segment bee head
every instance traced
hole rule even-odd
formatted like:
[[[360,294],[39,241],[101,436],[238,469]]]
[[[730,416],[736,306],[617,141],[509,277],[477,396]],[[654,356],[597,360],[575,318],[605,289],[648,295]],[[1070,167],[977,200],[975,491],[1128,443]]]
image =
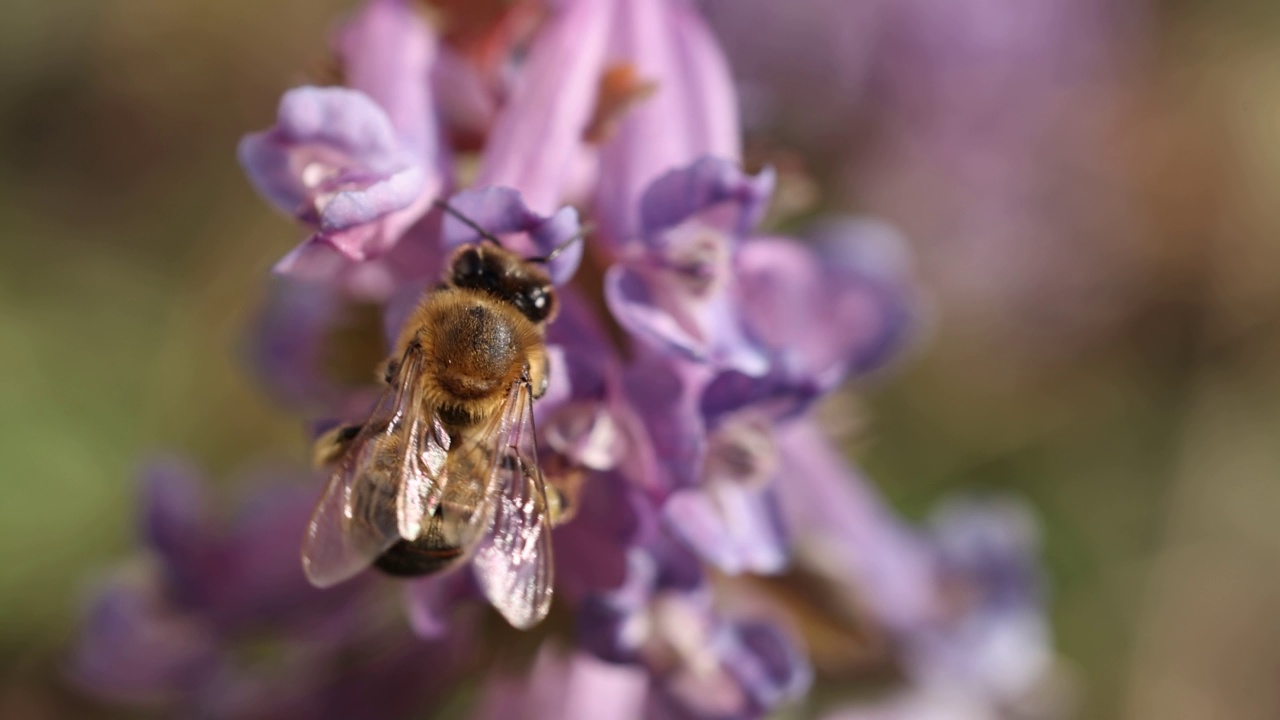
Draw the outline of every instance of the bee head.
[[[553,317],[556,307],[556,298],[553,285],[544,271],[501,247],[473,244],[468,244],[458,249],[453,256],[450,267],[448,283],[456,287],[480,290],[512,305],[533,323],[543,323]]]

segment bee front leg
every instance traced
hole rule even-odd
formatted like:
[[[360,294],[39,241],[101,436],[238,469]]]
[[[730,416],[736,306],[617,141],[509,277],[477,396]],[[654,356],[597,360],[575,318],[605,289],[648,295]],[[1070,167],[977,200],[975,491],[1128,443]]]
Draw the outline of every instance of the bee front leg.
[[[532,397],[536,400],[541,398],[547,392],[550,372],[549,359],[545,353],[537,353],[532,355],[524,369],[524,380],[528,382]]]
[[[312,457],[313,466],[318,469],[332,466],[344,455],[364,425],[339,425],[318,437],[313,444]]]

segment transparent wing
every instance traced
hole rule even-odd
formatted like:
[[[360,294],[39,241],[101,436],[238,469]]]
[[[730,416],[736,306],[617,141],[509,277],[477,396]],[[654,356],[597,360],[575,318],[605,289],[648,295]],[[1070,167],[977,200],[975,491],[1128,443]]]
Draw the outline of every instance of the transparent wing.
[[[488,508],[485,526],[488,531],[479,541],[472,559],[481,588],[494,607],[516,628],[528,629],[546,617],[551,602],[553,577],[551,530],[545,486],[536,455],[531,389],[527,381],[520,381],[510,390],[492,441],[483,507]]]
[[[350,442],[334,470],[310,520],[302,547],[303,568],[309,581],[320,588],[332,585],[358,574],[397,541],[417,538],[423,517],[432,512],[447,484],[446,462],[450,439],[434,412],[425,408],[417,380],[424,364],[420,348],[410,348],[400,366],[399,383],[385,391],[364,426]]]

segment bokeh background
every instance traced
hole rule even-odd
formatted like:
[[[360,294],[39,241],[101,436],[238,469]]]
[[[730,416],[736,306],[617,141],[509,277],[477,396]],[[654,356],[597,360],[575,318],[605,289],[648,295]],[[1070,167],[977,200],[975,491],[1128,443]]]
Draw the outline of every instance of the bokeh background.
[[[1058,41],[1073,53],[1049,70],[1026,69],[1049,46],[1032,34],[1009,56],[977,54],[1025,31],[1016,21],[1001,24],[998,1],[967,46],[943,13],[921,48],[856,17],[841,51],[816,60],[855,71],[818,73],[829,95],[788,97],[789,115],[768,104],[813,79],[814,61],[751,63],[760,48],[814,31],[803,24],[735,29],[729,3],[708,3],[740,70],[755,154],[783,163],[796,203],[874,213],[900,224],[913,244],[931,309],[929,328],[909,358],[873,385],[842,395],[824,411],[853,427],[850,451],[900,511],[917,518],[940,496],[961,488],[1010,492],[1029,499],[1042,518],[1057,637],[1085,719],[1280,718],[1280,78],[1280,4],[1267,0],[1169,0],[1149,3],[1080,3],[1105,8]],[[59,681],[61,654],[93,577],[128,553],[133,539],[134,470],[151,453],[179,450],[221,477],[257,459],[305,454],[303,431],[253,387],[238,356],[271,263],[296,242],[299,233],[257,200],[233,160],[238,136],[270,123],[279,92],[323,62],[326,33],[349,4],[343,0],[249,1],[89,0],[23,4],[9,1],[0,24],[0,418],[0,717],[71,717],[88,710]],[[931,67],[949,69],[921,91],[911,81]]]

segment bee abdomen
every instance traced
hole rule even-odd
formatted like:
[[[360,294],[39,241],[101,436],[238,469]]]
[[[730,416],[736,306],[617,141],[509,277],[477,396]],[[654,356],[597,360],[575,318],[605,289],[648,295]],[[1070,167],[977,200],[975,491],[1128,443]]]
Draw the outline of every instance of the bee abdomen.
[[[418,576],[432,574],[445,569],[464,554],[460,547],[441,546],[432,541],[420,539],[413,541],[401,540],[377,558],[374,564],[379,570],[394,576]]]

